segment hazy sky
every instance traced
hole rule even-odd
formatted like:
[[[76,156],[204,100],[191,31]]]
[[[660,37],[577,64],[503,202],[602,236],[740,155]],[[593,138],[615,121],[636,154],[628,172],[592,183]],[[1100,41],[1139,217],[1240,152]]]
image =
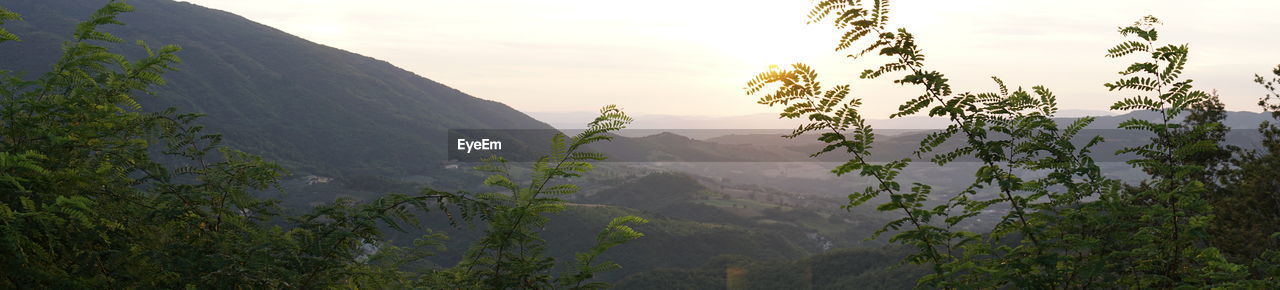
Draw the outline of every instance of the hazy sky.
[[[229,11],[316,42],[378,58],[481,98],[496,100],[528,112],[590,111],[604,104],[617,103],[635,114],[738,115],[776,111],[758,104],[741,90],[747,80],[770,65],[806,61],[821,71],[827,84],[851,83],[874,117],[883,117],[919,90],[899,88],[885,80],[856,80],[856,73],[877,63],[850,60],[833,51],[836,34],[825,24],[805,25],[809,0],[744,1],[662,0],[637,1],[419,0],[189,0],[203,6]],[[932,68],[947,73],[957,91],[992,91],[990,76],[997,75],[1013,86],[1045,85],[1056,92],[1064,109],[1104,109],[1123,94],[1110,93],[1102,86],[1132,61],[1104,59],[1105,50],[1122,39],[1114,30],[1150,13],[1166,22],[1160,29],[1162,40],[1191,44],[1191,64],[1186,74],[1203,90],[1217,89],[1231,110],[1257,110],[1254,104],[1263,91],[1251,81],[1253,74],[1267,72],[1280,62],[1280,1],[896,1],[892,18],[916,33]]]

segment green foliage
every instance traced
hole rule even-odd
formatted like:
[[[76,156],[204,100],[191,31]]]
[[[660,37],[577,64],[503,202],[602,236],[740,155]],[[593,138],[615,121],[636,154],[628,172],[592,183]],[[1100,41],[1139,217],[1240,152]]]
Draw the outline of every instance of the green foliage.
[[[878,233],[894,233],[890,240],[917,248],[905,262],[932,265],[933,273],[922,278],[918,286],[948,288],[1051,288],[1217,286],[1236,287],[1278,283],[1273,279],[1251,280],[1249,267],[1227,261],[1218,249],[1207,245],[1214,212],[1206,197],[1226,177],[1231,149],[1220,145],[1225,135],[1221,105],[1213,95],[1193,89],[1190,80],[1179,79],[1189,58],[1187,45],[1158,45],[1157,19],[1149,16],[1119,32],[1136,38],[1108,50],[1107,57],[1122,57],[1139,52],[1151,55],[1121,72],[1124,78],[1105,85],[1111,90],[1135,90],[1141,94],[1115,102],[1112,110],[1148,110],[1161,114],[1160,122],[1133,119],[1120,124],[1120,129],[1145,131],[1155,135],[1150,143],[1120,150],[1138,157],[1128,163],[1149,173],[1151,179],[1127,187],[1102,175],[1090,149],[1104,140],[1095,136],[1082,146],[1070,142],[1094,119],[1085,117],[1063,127],[1052,119],[1057,111],[1056,96],[1044,87],[1010,89],[996,77],[997,91],[982,93],[954,93],[944,74],[926,69],[924,54],[906,28],[888,29],[886,1],[820,1],[809,15],[812,23],[829,19],[845,33],[835,50],[856,50],[851,58],[874,52],[891,60],[859,75],[863,80],[890,77],[895,84],[921,87],[923,93],[906,101],[891,118],[921,114],[951,120],[949,127],[927,135],[911,158],[884,163],[867,162],[876,136],[859,112],[860,99],[852,96],[848,84],[824,90],[815,71],[800,63],[787,70],[773,68],[747,82],[748,95],[773,89],[758,100],[759,104],[784,106],[780,118],[803,118],[809,121],[784,137],[795,138],[814,132],[827,146],[813,156],[840,150],[850,155],[850,160],[832,170],[837,176],[853,172],[872,179],[874,185],[850,195],[847,208],[882,199],[876,210],[899,213],[901,218],[886,223]],[[967,156],[981,163],[970,186],[955,192],[937,192],[925,183],[900,184],[896,179],[907,164],[925,159],[941,166]],[[960,230],[970,219],[987,210],[1007,208],[1007,213],[992,227],[980,233]],[[964,145],[945,151],[936,150],[947,140],[961,140]],[[877,36],[858,51],[856,41]],[[995,198],[983,199],[981,193],[995,193]],[[1182,124],[1175,121],[1186,114]]]
[[[1233,167],[1225,174],[1227,184],[1221,188],[1216,188],[1210,200],[1215,210],[1215,218],[1210,230],[1212,244],[1221,249],[1230,261],[1241,264],[1252,264],[1253,275],[1265,277],[1280,277],[1276,267],[1280,244],[1280,214],[1280,184],[1275,183],[1280,167],[1280,136],[1280,129],[1272,120],[1259,125],[1258,130],[1263,136],[1261,151],[1234,149],[1238,157],[1231,160]],[[1271,71],[1275,75],[1269,79],[1257,74],[1254,80],[1268,91],[1257,103],[1266,112],[1270,112],[1273,119],[1280,120],[1280,104],[1276,104],[1278,93],[1275,85],[1280,82],[1280,65]]]
[[[550,221],[546,215],[563,211],[566,206],[560,196],[576,193],[579,189],[576,185],[560,182],[561,179],[576,177],[592,169],[591,162],[605,159],[602,154],[579,151],[587,144],[613,139],[609,133],[623,128],[633,120],[614,105],[601,108],[599,117],[589,123],[586,130],[572,137],[558,134],[553,137],[551,151],[532,164],[532,175],[528,185],[522,186],[516,183],[510,172],[507,161],[499,157],[491,157],[480,170],[493,173],[483,182],[487,185],[505,189],[507,193],[459,194],[458,198],[468,198],[484,203],[478,208],[487,223],[486,233],[470,248],[457,267],[432,273],[435,277],[426,280],[431,288],[544,288],[555,287],[578,288],[601,288],[607,285],[590,281],[596,273],[618,268],[617,264],[610,262],[597,262],[596,258],[606,250],[642,236],[629,226],[648,222],[634,215],[615,218],[596,238],[596,245],[577,255],[570,272],[555,276],[550,273],[555,266],[553,259],[543,255],[547,247],[537,231]]]
[[[122,1],[110,1],[79,25],[51,71],[31,81],[0,71],[0,193],[0,265],[0,288],[402,288],[444,280],[505,282],[536,277],[550,259],[535,255],[538,239],[533,228],[545,224],[543,214],[563,208],[562,201],[541,194],[569,194],[577,189],[571,184],[550,184],[554,179],[574,176],[591,168],[589,161],[604,159],[603,155],[575,152],[583,144],[609,139],[604,133],[620,129],[631,120],[616,107],[606,107],[587,133],[571,138],[558,137],[554,152],[535,165],[535,183],[527,188],[514,187],[512,196],[482,195],[476,197],[427,189],[418,194],[389,194],[364,202],[344,198],[297,216],[282,216],[275,200],[257,198],[256,193],[272,189],[285,173],[283,168],[260,157],[222,146],[222,136],[203,133],[203,127],[195,124],[199,114],[178,114],[175,109],[144,112],[134,96],[164,84],[162,76],[180,63],[177,46],[150,47],[138,41],[144,57],[131,61],[102,45],[123,42],[121,38],[98,29],[105,25],[120,25],[117,15],[134,9]],[[495,254],[493,279],[463,276],[439,277],[432,272],[416,277],[400,268],[442,249],[443,235],[422,227],[417,213],[432,209],[460,213],[463,220],[480,217],[491,221],[493,237],[484,241],[511,250],[515,254]],[[619,267],[615,263],[595,261],[604,250],[642,236],[628,226],[645,220],[623,216],[604,229],[596,240],[598,245],[579,255],[574,272],[564,275],[555,286],[602,287],[590,280],[598,272]],[[396,248],[384,235],[385,229],[400,231],[421,230],[426,233],[409,248]],[[0,8],[0,21],[20,18]],[[512,185],[495,177],[487,183],[501,186]],[[2,31],[0,41],[17,39]],[[482,243],[475,253],[490,253]]]
[[[1261,75],[1255,75],[1254,81],[1268,90],[1268,93],[1264,95],[1264,97],[1259,100],[1258,105],[1262,107],[1266,111],[1271,112],[1273,117],[1280,118],[1280,105],[1280,93],[1277,88],[1278,84],[1280,84],[1280,65],[1279,65],[1271,71],[1275,76],[1269,80]]]
[[[661,268],[682,267],[696,267],[719,255],[738,254],[761,260],[798,259],[813,254],[805,249],[810,240],[804,234],[809,232],[784,226],[770,227],[756,224],[733,215],[725,214],[725,218],[738,218],[721,223],[703,222],[670,215],[614,206],[586,205],[568,205],[566,210],[551,216],[552,220],[545,229],[541,229],[541,236],[548,241],[547,255],[565,261],[558,264],[553,273],[570,273],[578,266],[574,263],[565,263],[575,260],[580,252],[595,246],[599,230],[606,226],[619,216],[635,215],[646,219],[648,223],[632,226],[634,230],[644,233],[644,238],[612,248],[595,259],[608,260],[620,262],[624,268],[597,274],[592,281],[616,281],[635,274]],[[716,211],[714,207],[702,210]]]
[[[914,265],[897,265],[894,261],[906,255],[908,251],[894,248],[862,248],[835,250],[794,261],[764,261],[741,256],[726,255],[713,258],[696,268],[688,269],[663,269],[632,275],[617,284],[619,289],[651,289],[658,285],[665,289],[877,289],[896,289],[911,288],[914,279],[928,272],[927,268]]]
[[[5,21],[22,20],[18,14],[8,10],[0,7],[0,25],[3,25]],[[0,42],[11,41],[18,41],[21,39],[12,33],[3,28],[0,28]]]
[[[6,76],[3,83],[1,161],[6,195],[0,200],[2,247],[6,257],[0,281],[4,287],[106,288],[210,286],[291,287],[332,285],[360,273],[353,271],[337,272],[310,265],[317,262],[297,258],[314,257],[325,262],[344,261],[356,256],[348,239],[304,239],[297,231],[313,230],[371,240],[379,236],[377,231],[335,223],[305,223],[288,233],[265,222],[277,213],[274,201],[255,198],[253,192],[269,189],[284,172],[278,165],[220,145],[220,136],[202,134],[202,127],[192,125],[199,115],[175,113],[173,109],[144,113],[132,95],[165,83],[161,76],[179,62],[176,45],[154,50],[139,41],[144,57],[132,62],[98,44],[123,41],[117,36],[98,30],[103,25],[121,24],[116,15],[133,9],[121,1],[111,1],[76,28],[74,40],[63,45],[63,55],[48,73],[31,81]],[[323,210],[311,216],[324,216],[326,220],[341,221],[345,218]],[[345,220],[364,224],[375,217],[361,216]],[[316,249],[330,251],[323,256],[307,251]]]
[[[1122,99],[1111,107],[1117,110],[1149,110],[1161,115],[1159,123],[1134,119],[1121,123],[1121,129],[1146,131],[1154,135],[1150,144],[1122,149],[1119,153],[1133,153],[1139,157],[1128,162],[1146,171],[1151,177],[1122,195],[1118,203],[1121,211],[1132,214],[1142,222],[1123,229],[1136,233],[1130,238],[1119,241],[1129,243],[1114,254],[1131,265],[1122,281],[1127,284],[1148,287],[1167,287],[1186,284],[1207,285],[1232,281],[1243,277],[1244,267],[1228,263],[1218,249],[1204,246],[1209,238],[1208,227],[1212,224],[1213,210],[1208,198],[1212,196],[1213,176],[1217,167],[1224,166],[1230,153],[1220,145],[1226,132],[1222,125],[1222,106],[1215,96],[1192,88],[1191,81],[1179,79],[1187,61],[1188,45],[1159,45],[1155,25],[1159,23],[1155,17],[1147,16],[1133,25],[1119,29],[1123,35],[1135,35],[1147,44],[1142,48],[1120,53],[1110,53],[1108,57],[1121,57],[1134,52],[1148,52],[1149,58],[1120,73],[1126,77],[1105,86],[1111,90],[1132,90],[1140,92],[1138,96]],[[1183,122],[1175,124],[1175,119],[1187,114]]]

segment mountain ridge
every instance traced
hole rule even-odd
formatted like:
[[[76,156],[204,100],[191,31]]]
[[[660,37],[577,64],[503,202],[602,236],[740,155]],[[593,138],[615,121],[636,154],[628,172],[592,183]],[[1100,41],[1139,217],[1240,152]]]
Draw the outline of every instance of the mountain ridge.
[[[638,120],[628,129],[659,130],[702,129],[750,130],[771,129],[792,129],[800,124],[800,120],[786,119],[779,119],[776,114],[768,113],[727,116],[701,116],[650,114],[632,114]],[[950,120],[943,118],[933,118],[925,116],[915,115],[889,119],[881,118],[867,118],[868,125],[878,129],[903,129],[907,130],[930,129],[940,129],[950,124]],[[1114,128],[1119,122],[1135,116],[1142,116],[1147,113],[1138,111],[1120,112],[1097,110],[1065,109],[1058,113],[1056,119],[1065,120],[1073,120],[1081,117],[1090,116],[1098,118],[1090,127],[1097,128]],[[589,112],[526,112],[526,113],[559,129],[579,129],[594,116]],[[1244,128],[1251,129],[1256,126],[1258,121],[1271,118],[1265,114],[1249,111],[1228,111],[1228,118],[1223,122],[1234,129]]]
[[[113,50],[135,58],[144,51],[132,44],[132,40],[142,40],[154,47],[169,44],[181,46],[179,70],[165,74],[168,84],[155,90],[156,97],[140,97],[138,101],[150,111],[176,106],[180,111],[208,114],[198,122],[208,127],[207,132],[225,134],[228,145],[281,162],[291,169],[310,172],[392,174],[420,174],[439,169],[446,147],[444,131],[451,128],[552,129],[548,125],[499,102],[481,99],[377,59],[312,42],[231,13],[187,3],[164,0],[130,0],[136,11],[119,16],[124,26],[107,26],[102,29],[125,39],[129,43],[107,45]],[[41,73],[60,55],[60,43],[68,40],[75,23],[89,16],[102,3],[68,0],[12,0],[3,4],[26,19],[6,26],[24,41],[0,45],[0,69]]]

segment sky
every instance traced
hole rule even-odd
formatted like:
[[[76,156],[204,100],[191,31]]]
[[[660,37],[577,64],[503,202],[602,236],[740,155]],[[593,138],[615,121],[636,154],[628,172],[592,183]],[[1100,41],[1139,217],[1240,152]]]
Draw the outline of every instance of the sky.
[[[805,24],[810,1],[692,0],[607,1],[549,0],[187,0],[198,5],[228,11],[318,43],[385,60],[417,74],[481,98],[499,101],[525,112],[588,112],[607,104],[619,104],[630,113],[699,116],[735,116],[778,111],[759,104],[742,90],[747,80],[771,66],[803,62],[817,68],[825,85],[851,84],[870,118],[884,118],[904,101],[919,94],[919,89],[899,87],[886,80],[859,80],[856,73],[879,64],[873,59],[852,60],[833,50],[838,33],[825,23]],[[1105,59],[1105,50],[1124,39],[1115,31],[1145,15],[1156,15],[1165,23],[1160,29],[1162,41],[1191,44],[1190,62],[1186,74],[1201,90],[1217,91],[1230,110],[1258,111],[1256,102],[1264,91],[1252,81],[1254,74],[1267,73],[1280,62],[1279,1],[1103,1],[982,0],[976,1],[893,1],[892,24],[912,30],[927,57],[927,67],[946,73],[956,91],[988,92],[996,89],[989,77],[999,76],[1010,86],[1044,85],[1057,94],[1062,109],[1101,110],[1130,93],[1108,92],[1101,84],[1115,80],[1118,72],[1137,59]]]

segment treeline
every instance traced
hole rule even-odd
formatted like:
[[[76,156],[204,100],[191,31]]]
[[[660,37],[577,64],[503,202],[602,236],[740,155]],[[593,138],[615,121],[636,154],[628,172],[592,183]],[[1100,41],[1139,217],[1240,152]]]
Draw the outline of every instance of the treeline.
[[[764,261],[736,255],[719,256],[708,260],[700,267],[685,269],[658,269],[629,276],[617,283],[617,289],[652,289],[659,285],[667,289],[898,289],[913,288],[916,279],[928,273],[928,268],[921,266],[896,263],[909,252],[898,248],[857,248],[836,250],[795,261]]]
[[[836,175],[855,174],[873,179],[873,185],[850,195],[848,207],[860,206],[879,196],[888,199],[875,208],[902,216],[884,225],[880,233],[892,233],[890,240],[916,249],[902,261],[928,266],[933,271],[919,280],[919,286],[941,288],[1164,288],[1187,287],[1274,288],[1280,285],[1280,175],[1276,161],[1280,148],[1280,129],[1272,122],[1261,124],[1258,130],[1265,136],[1262,150],[1248,150],[1224,145],[1223,106],[1216,95],[1196,89],[1182,75],[1189,58],[1189,45],[1160,42],[1157,18],[1148,16],[1118,31],[1128,39],[1105,52],[1108,58],[1134,58],[1134,63],[1124,66],[1119,79],[1103,86],[1134,95],[1114,102],[1113,111],[1150,111],[1161,117],[1155,121],[1133,119],[1120,123],[1118,128],[1154,135],[1147,143],[1121,149],[1118,153],[1136,157],[1127,163],[1146,172],[1147,179],[1132,185],[1104,176],[1089,151],[1106,140],[1094,135],[1086,145],[1069,142],[1094,119],[1086,117],[1064,126],[1054,122],[1058,99],[1047,87],[1009,88],[997,77],[995,92],[957,92],[944,73],[928,68],[923,50],[908,29],[889,27],[888,1],[873,2],[829,0],[818,2],[809,15],[812,22],[828,21],[845,33],[835,48],[855,58],[875,53],[888,61],[858,75],[863,80],[890,78],[893,83],[920,88],[921,94],[904,102],[890,118],[922,114],[950,121],[948,128],[928,135],[910,157],[890,162],[868,162],[877,137],[859,112],[860,100],[849,85],[823,86],[816,71],[802,63],[761,73],[747,84],[748,94],[762,94],[759,104],[785,106],[779,117],[809,120],[788,138],[812,132],[828,145],[816,154],[846,154],[848,161],[832,170]],[[909,162],[924,161],[945,165],[960,158],[971,158],[981,163],[968,187],[957,192],[937,192],[927,183],[905,184],[896,180]],[[1269,91],[1258,104],[1280,120],[1280,99],[1275,88],[1280,72],[1277,66],[1272,77],[1257,76],[1255,80]],[[1011,209],[992,227],[975,231],[957,227],[997,204]],[[951,139],[963,142],[958,148],[943,150],[938,146]],[[982,197],[979,192],[998,192],[994,198]],[[937,206],[927,200],[945,200]]]

